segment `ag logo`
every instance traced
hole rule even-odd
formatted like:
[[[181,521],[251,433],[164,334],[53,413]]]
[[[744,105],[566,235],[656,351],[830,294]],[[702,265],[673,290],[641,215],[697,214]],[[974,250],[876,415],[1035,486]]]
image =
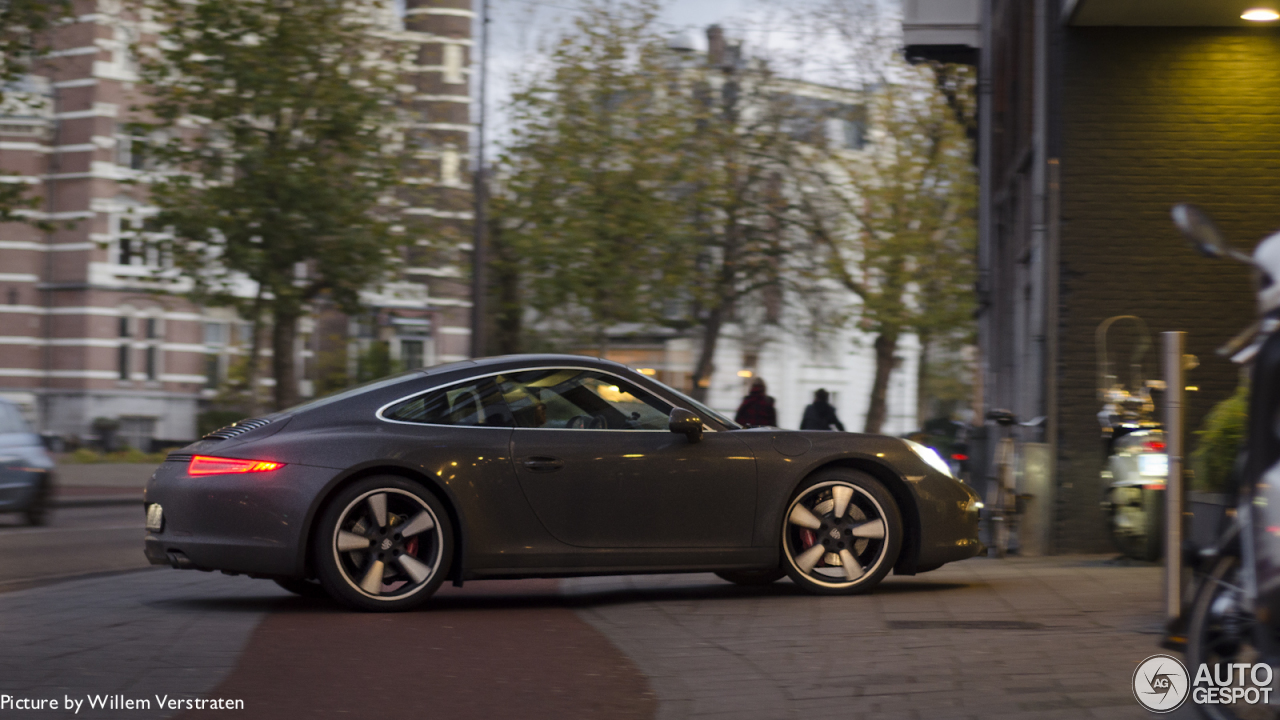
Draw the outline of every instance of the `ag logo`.
[[[1180,707],[1188,697],[1190,685],[1188,672],[1179,660],[1171,656],[1162,654],[1152,656],[1140,663],[1133,674],[1132,685],[1135,697],[1142,706],[1154,713],[1167,713]]]

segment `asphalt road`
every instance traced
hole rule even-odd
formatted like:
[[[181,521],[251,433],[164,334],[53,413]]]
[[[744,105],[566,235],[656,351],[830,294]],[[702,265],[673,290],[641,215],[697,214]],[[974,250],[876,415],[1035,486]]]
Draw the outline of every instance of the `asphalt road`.
[[[33,528],[26,526],[19,514],[0,514],[0,592],[71,577],[146,568],[149,564],[143,554],[144,514],[140,506],[119,506],[55,509],[51,514],[49,526]]]

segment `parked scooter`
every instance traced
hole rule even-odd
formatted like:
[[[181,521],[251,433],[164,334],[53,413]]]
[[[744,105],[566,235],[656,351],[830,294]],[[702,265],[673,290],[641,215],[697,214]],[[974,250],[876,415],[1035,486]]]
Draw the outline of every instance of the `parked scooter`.
[[[1194,673],[1203,665],[1228,680],[1226,687],[1215,688],[1214,699],[1223,700],[1222,690],[1251,688],[1261,674],[1274,689],[1280,655],[1280,425],[1280,332],[1280,232],[1261,241],[1251,256],[1228,246],[1208,216],[1192,205],[1178,205],[1172,212],[1178,228],[1207,256],[1231,258],[1251,265],[1255,272],[1260,320],[1218,351],[1239,363],[1253,365],[1246,442],[1235,479],[1236,513],[1212,547],[1194,549],[1188,554],[1197,571],[1194,598],[1179,620],[1185,628],[1187,668]],[[1280,692],[1272,691],[1268,701],[1230,696],[1235,702],[1217,703],[1191,695],[1201,712],[1211,718],[1274,717],[1280,704]],[[1267,674],[1232,673],[1232,669],[1261,667],[1270,666]],[[1167,642],[1176,644],[1179,625],[1174,624]]]
[[[1114,543],[1125,556],[1144,561],[1158,560],[1162,552],[1165,481],[1169,468],[1162,427],[1154,418],[1154,404],[1150,393],[1153,383],[1143,380],[1142,359],[1150,344],[1150,334],[1144,322],[1138,316],[1122,315],[1104,320],[1095,331],[1098,357],[1098,394],[1104,405],[1098,416],[1102,429],[1105,463],[1101,474],[1104,484],[1103,512]],[[1107,346],[1108,332],[1114,324],[1126,319],[1137,325],[1138,339],[1131,357],[1131,379],[1127,388],[1112,371]]]

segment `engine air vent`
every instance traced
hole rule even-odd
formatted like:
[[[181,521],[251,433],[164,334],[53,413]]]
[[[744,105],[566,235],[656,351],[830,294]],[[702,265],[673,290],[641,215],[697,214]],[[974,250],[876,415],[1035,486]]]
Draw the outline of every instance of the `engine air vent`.
[[[243,420],[213,431],[201,439],[230,439],[270,424],[271,420],[260,418]]]

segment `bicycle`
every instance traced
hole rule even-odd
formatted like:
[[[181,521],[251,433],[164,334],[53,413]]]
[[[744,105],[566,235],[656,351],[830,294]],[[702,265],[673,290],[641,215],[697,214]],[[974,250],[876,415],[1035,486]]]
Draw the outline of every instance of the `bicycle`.
[[[1015,537],[1018,515],[1016,477],[1016,445],[1012,435],[1012,428],[1017,422],[1016,416],[1008,410],[995,409],[988,412],[986,417],[1004,429],[1004,433],[997,445],[995,483],[988,483],[987,493],[988,525],[988,557],[1003,558],[1009,551],[1011,537]]]

